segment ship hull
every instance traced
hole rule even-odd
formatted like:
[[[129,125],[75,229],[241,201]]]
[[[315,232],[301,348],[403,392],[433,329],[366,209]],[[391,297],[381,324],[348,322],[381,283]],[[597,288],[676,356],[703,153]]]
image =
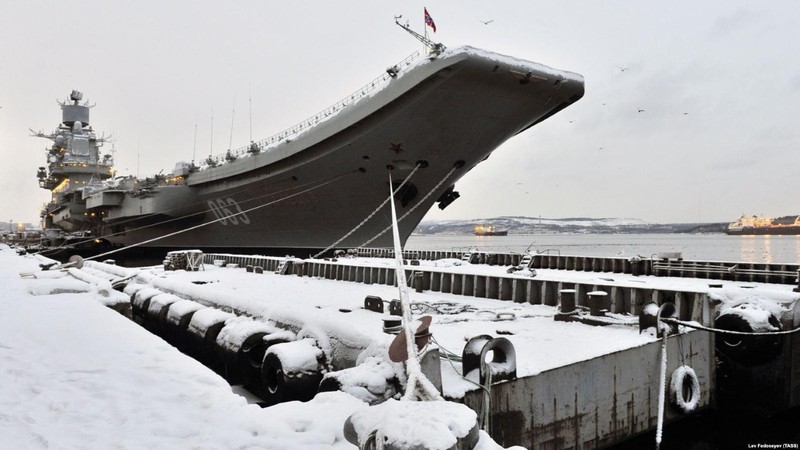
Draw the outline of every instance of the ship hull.
[[[405,241],[435,202],[445,199],[456,182],[507,140],[576,101],[584,94],[581,76],[492,54],[466,51],[427,61],[391,82],[382,90],[345,108],[334,117],[257,155],[241,155],[236,161],[190,174],[185,184],[158,187],[150,197],[107,200],[89,197],[89,211],[103,212],[104,222],[97,233],[115,247],[224,249],[265,253],[286,250],[311,254],[321,249],[392,245],[388,199],[390,178],[395,187],[407,180],[402,192],[396,195],[401,241]],[[519,70],[527,70],[534,81],[520,80]]]
[[[726,234],[733,235],[800,235],[800,226],[779,226],[775,227],[748,227],[738,230],[726,230]]]
[[[477,233],[479,232],[473,233],[477,236],[506,236],[508,235],[508,231],[496,231],[494,232],[485,232]]]

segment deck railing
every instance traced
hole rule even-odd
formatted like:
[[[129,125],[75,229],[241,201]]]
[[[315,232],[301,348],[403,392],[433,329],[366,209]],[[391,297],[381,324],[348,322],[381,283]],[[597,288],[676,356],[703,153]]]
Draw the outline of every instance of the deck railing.
[[[283,130],[269,137],[240,148],[230,150],[223,154],[210,157],[215,165],[224,163],[226,158],[243,156],[257,148],[259,153],[276,143],[287,139],[315,125],[340,111],[349,105],[364,97],[376,89],[383,83],[394,77],[409,66],[421,55],[418,50],[397,64],[393,66],[389,70],[346,97],[337,102],[331,106],[293,126]]]

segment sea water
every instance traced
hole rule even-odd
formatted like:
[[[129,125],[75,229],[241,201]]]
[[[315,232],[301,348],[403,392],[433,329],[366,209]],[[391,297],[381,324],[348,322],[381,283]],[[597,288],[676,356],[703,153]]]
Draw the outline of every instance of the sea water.
[[[464,251],[470,249],[500,253],[516,252],[521,253],[527,251],[553,254],[601,257],[634,257],[650,258],[664,252],[679,252],[685,260],[787,264],[800,264],[800,236],[791,235],[753,236],[732,236],[724,234],[523,234],[511,234],[507,236],[439,235],[415,235],[410,237],[405,246],[406,250],[425,250]]]

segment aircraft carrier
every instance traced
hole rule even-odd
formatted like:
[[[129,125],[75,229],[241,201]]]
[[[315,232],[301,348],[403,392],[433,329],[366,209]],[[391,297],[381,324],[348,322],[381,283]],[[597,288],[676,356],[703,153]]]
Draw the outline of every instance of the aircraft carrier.
[[[388,198],[390,178],[394,187],[401,240],[403,244],[434,203],[443,209],[459,197],[454,184],[510,138],[531,128],[580,99],[585,91],[582,75],[471,47],[449,49],[434,43],[426,55],[417,53],[388,68],[385,73],[331,107],[276,135],[201,161],[179,162],[171,173],[141,179],[116,176],[112,155],[100,151],[106,139],[91,129],[90,106],[76,90],[62,105],[62,122],[54,132],[33,134],[53,141],[47,149],[47,165],[38,169],[39,186],[52,191],[52,201],[41,211],[48,244],[78,254],[125,247],[163,250],[194,249],[308,256],[323,250],[364,246],[391,246]]]

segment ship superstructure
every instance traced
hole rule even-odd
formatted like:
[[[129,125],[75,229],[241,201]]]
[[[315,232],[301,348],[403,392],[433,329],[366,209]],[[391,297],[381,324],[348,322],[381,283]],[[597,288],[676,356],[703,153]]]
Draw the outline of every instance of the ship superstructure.
[[[46,239],[52,244],[66,238],[68,233],[77,233],[87,235],[98,226],[102,224],[102,217],[86,209],[85,198],[92,187],[98,188],[103,186],[103,181],[113,177],[113,155],[101,153],[100,149],[107,139],[102,136],[98,137],[90,124],[90,109],[93,107],[86,102],[81,105],[82,93],[78,91],[72,91],[69,99],[60,103],[62,114],[61,124],[52,133],[33,132],[33,136],[45,138],[53,142],[47,149],[47,166],[39,167],[37,174],[40,187],[51,191],[51,200],[43,209],[41,215]]]
[[[775,218],[764,217],[755,215],[751,216],[743,215],[735,222],[729,224],[726,230],[726,234],[737,235],[800,235],[800,215],[796,216],[786,216]]]
[[[491,226],[484,226],[480,225],[475,227],[473,231],[474,235],[479,236],[505,236],[508,234],[508,230],[498,230],[495,226],[489,225]]]
[[[41,186],[53,191],[53,200],[47,207],[46,222],[67,231],[89,230],[97,241],[116,247],[135,246],[165,249],[198,248],[213,251],[246,251],[306,255],[325,249],[391,245],[391,237],[386,190],[391,180],[396,189],[400,233],[403,243],[434,204],[443,209],[458,197],[454,184],[504,142],[580,99],[583,94],[583,79],[580,75],[470,47],[448,50],[439,45],[431,55],[416,54],[391,67],[380,77],[326,110],[271,137],[226,152],[199,163],[179,162],[170,174],[141,180],[114,178],[111,158],[99,154],[100,139],[88,127],[88,105],[62,104],[64,119],[56,133],[38,136],[51,138],[55,145],[48,151],[49,171],[40,168]],[[79,143],[78,152],[69,149]]]

